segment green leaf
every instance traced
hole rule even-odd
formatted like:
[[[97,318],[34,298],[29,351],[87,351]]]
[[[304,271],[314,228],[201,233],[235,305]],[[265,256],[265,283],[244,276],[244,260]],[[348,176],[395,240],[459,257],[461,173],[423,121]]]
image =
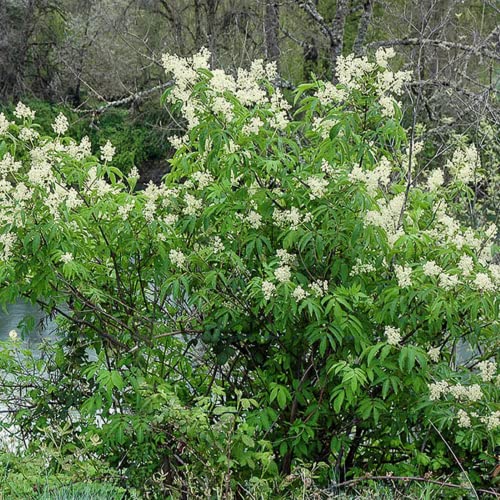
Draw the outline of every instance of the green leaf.
[[[277,400],[279,405],[281,409],[284,409],[286,407],[287,401],[287,395],[283,387],[278,391],[277,396]]]
[[[342,123],[337,123],[337,124],[333,126],[330,130],[329,135],[330,140],[332,140],[336,138],[340,131],[342,127]]]
[[[345,398],[345,391],[343,390],[341,390],[338,394],[334,401],[333,406],[334,410],[337,414],[341,412],[340,411],[342,407],[343,402]]]

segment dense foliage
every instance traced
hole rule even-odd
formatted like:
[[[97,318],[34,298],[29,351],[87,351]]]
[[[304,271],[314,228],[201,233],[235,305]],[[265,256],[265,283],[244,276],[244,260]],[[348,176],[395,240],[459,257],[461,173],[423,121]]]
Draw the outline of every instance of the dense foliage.
[[[66,136],[68,121],[60,114],[54,122],[55,139],[37,133],[32,110],[19,103],[13,122],[0,115],[0,300],[4,305],[23,297],[38,304],[58,322],[60,339],[39,361],[20,351],[15,331],[0,353],[4,401],[13,411],[12,428],[34,448],[60,439],[66,452],[82,461],[103,460],[121,473],[122,483],[152,495],[170,493],[272,496],[291,487],[298,467],[310,468],[318,484],[326,488],[366,473],[442,478],[467,488],[490,488],[500,421],[497,366],[499,265],[494,263],[496,227],[492,224],[475,230],[463,226],[454,215],[473,198],[483,172],[475,145],[464,143],[451,152],[444,168],[423,173],[415,124],[405,131],[397,101],[410,75],[387,68],[393,51],[380,49],[375,59],[339,57],[336,85],[319,81],[298,86],[292,107],[273,84],[277,77],[275,66],[257,61],[234,76],[208,68],[209,52],[203,51],[188,59],[165,55],[162,63],[176,83],[163,98],[185,123],[186,135],[172,139],[177,149],[164,182],[136,191],[137,170],[125,174],[113,165],[115,147],[108,141],[94,157],[89,139],[77,142]]]

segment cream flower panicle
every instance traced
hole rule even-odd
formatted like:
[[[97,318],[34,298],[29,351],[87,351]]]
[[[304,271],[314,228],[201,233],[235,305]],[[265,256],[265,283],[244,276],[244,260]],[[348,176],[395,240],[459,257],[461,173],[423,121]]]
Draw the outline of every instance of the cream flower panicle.
[[[67,252],[61,255],[60,259],[62,263],[67,264],[73,261],[74,259],[74,258],[72,254],[73,253]]]
[[[14,114],[17,118],[22,119],[28,119],[33,120],[35,117],[35,111],[34,111],[27,106],[22,103],[23,102],[18,102],[18,103],[15,109]]]
[[[432,347],[428,349],[427,353],[429,357],[431,360],[432,361],[436,363],[439,361],[441,352],[439,347]]]
[[[495,377],[497,370],[497,365],[495,361],[491,360],[480,361],[477,366],[480,371],[481,378],[484,382],[488,382],[492,381]]]
[[[59,135],[63,135],[68,129],[69,128],[69,124],[68,120],[64,114],[60,113],[56,118],[54,123],[52,127],[55,133]]]
[[[175,249],[171,249],[169,253],[169,257],[172,264],[181,269],[184,268],[187,259],[183,252],[179,250]]]
[[[108,163],[112,161],[115,154],[116,148],[112,145],[110,141],[108,140],[105,145],[101,148],[101,160]]]
[[[442,271],[441,267],[437,265],[435,261],[432,260],[427,262],[423,265],[423,272],[425,276],[432,277],[439,276],[439,275]]]
[[[394,269],[395,271],[396,278],[398,282],[399,287],[404,288],[411,286],[412,282],[411,278],[412,272],[412,268],[405,266],[395,265]]]
[[[387,343],[391,345],[398,345],[401,341],[402,337],[401,334],[400,329],[392,326],[386,326],[384,332],[387,339]]]
[[[262,292],[266,301],[268,301],[274,296],[276,291],[276,287],[273,283],[266,280],[265,279],[262,283]]]
[[[284,265],[279,267],[274,271],[275,278],[280,282],[285,282],[290,281],[291,275],[290,267],[288,265]]]
[[[302,286],[298,285],[294,290],[292,293],[292,297],[298,302],[306,298],[309,294]]]

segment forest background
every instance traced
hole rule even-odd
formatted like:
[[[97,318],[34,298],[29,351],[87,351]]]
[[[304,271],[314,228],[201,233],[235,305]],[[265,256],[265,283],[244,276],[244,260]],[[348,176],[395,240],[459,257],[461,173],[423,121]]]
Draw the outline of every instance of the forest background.
[[[1,398],[26,443],[36,443],[26,456],[0,452],[4,488],[15,498],[91,477],[85,494],[94,499],[102,479],[117,487],[102,497],[143,496],[268,498],[334,495],[366,483],[365,495],[498,495],[498,380],[494,359],[498,354],[498,236],[499,180],[500,9],[496,1],[482,0],[0,0],[0,123],[6,142],[0,142],[5,181],[18,167],[11,157],[28,166],[32,139],[63,144],[74,154],[61,113],[69,119],[68,135],[91,148],[92,160],[63,158],[57,180],[80,189],[86,205],[72,223],[88,224],[96,245],[78,234],[53,236],[61,216],[50,211],[45,226],[36,217],[49,206],[35,183],[30,230],[20,227],[19,252],[1,271],[0,303],[5,304],[23,295],[60,321],[61,341],[43,354],[47,379],[36,379],[41,361],[26,353],[15,361],[18,343],[8,341],[0,356],[3,390]],[[197,129],[180,112],[174,82],[182,88],[182,76],[174,70],[203,48],[209,49],[209,65],[233,76],[259,59],[276,65],[278,76],[270,81],[285,115],[289,102],[300,106],[283,142],[261,104],[255,106],[256,122],[236,100],[231,103],[251,125],[224,125],[200,105],[196,112],[207,119]],[[382,237],[351,215],[395,201],[405,192],[400,224],[406,208],[423,232],[436,223],[434,242],[408,234],[393,248],[399,232]],[[337,85],[348,55],[378,60],[367,68],[363,85],[354,78],[344,109],[322,117],[320,80]],[[273,210],[265,203],[281,188],[301,207],[314,207],[313,230],[266,227],[258,232]],[[174,208],[178,234],[153,242],[166,220],[147,217],[173,185],[185,195]],[[399,105],[388,111],[376,90],[386,75],[407,74]],[[198,195],[232,209],[240,202],[238,189],[247,187],[250,206],[264,210],[228,219],[211,206],[203,213]],[[210,102],[210,74],[198,69],[191,89],[194,103]],[[351,167],[366,160],[364,146],[374,147],[372,177]],[[199,259],[197,237],[202,246],[210,240],[214,270]],[[277,170],[273,157],[301,168],[299,183],[287,169]],[[390,157],[394,164],[386,182],[374,163]],[[114,271],[94,267],[98,251],[113,261]],[[353,204],[342,230],[327,223],[343,216],[341,206]],[[227,290],[247,294],[254,310],[250,313]],[[229,146],[228,137],[239,138],[250,162]],[[473,356],[461,366],[458,345],[472,346]],[[459,246],[441,247],[440,232],[451,240],[464,233]],[[323,337],[323,326],[332,319],[345,324]],[[238,161],[249,167],[234,185],[233,170]],[[454,219],[440,211],[440,185]],[[71,240],[81,245],[81,261],[73,262]],[[72,425],[63,423],[76,407],[82,420]],[[303,272],[293,293],[291,271],[295,266]],[[67,199],[70,210],[63,217],[72,218],[82,205]],[[316,112],[331,128],[326,135],[317,127]],[[335,289],[330,298],[320,279],[328,276]],[[407,333],[401,340],[398,321],[408,316]],[[254,173],[262,191],[251,202]],[[88,194],[87,174],[102,191]],[[337,183],[331,164],[347,169]],[[387,258],[366,265],[381,247]],[[99,354],[98,361],[85,357],[89,344]],[[36,133],[29,133],[33,115],[19,101],[35,111]],[[329,160],[318,173],[316,152]],[[239,242],[230,233],[245,222]],[[468,267],[472,255],[477,266],[475,280]],[[241,278],[241,261],[254,276]],[[198,366],[198,342],[207,348]],[[235,200],[223,197],[228,181]],[[109,419],[101,429],[94,422],[103,415]],[[402,255],[412,269],[394,264]],[[39,482],[47,463],[52,473]],[[486,398],[476,401],[478,383]],[[449,394],[438,384],[449,379]],[[409,401],[418,409],[413,422]],[[323,271],[327,259],[339,262]],[[221,228],[216,244],[211,229]],[[187,289],[195,302],[186,306]],[[226,304],[235,299],[237,314]],[[166,185],[160,181],[173,168]],[[8,385],[14,374],[19,385]],[[182,59],[162,58],[173,53]],[[11,229],[4,223],[2,237]]]
[[[332,80],[337,57],[341,54],[370,54],[380,47],[393,47],[397,52],[399,69],[412,70],[411,93],[422,97],[417,110],[418,122],[425,126],[425,138],[443,146],[455,133],[465,133],[481,145],[487,136],[480,123],[498,125],[499,46],[498,3],[494,1],[443,0],[383,1],[367,0],[309,1],[139,0],[96,1],[92,0],[3,0],[0,4],[0,99],[5,105],[22,99],[39,102],[33,106],[48,123],[58,114],[58,105],[75,112],[71,121],[76,135],[88,135],[101,145],[110,139],[118,148],[117,166],[129,169],[136,164],[146,182],[152,178],[158,180],[168,167],[167,159],[172,153],[168,140],[169,135],[179,133],[179,125],[157,106],[161,91],[169,85],[161,65],[161,55],[165,52],[187,56],[206,46],[211,52],[211,66],[233,71],[259,58],[277,63],[284,89],[314,78]]]

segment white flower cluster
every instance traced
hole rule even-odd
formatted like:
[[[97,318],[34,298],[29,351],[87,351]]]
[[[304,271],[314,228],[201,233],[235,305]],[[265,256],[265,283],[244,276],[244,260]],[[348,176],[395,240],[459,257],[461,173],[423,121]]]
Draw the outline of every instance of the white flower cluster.
[[[479,401],[482,397],[482,392],[480,387],[478,384],[474,384],[468,387],[459,384],[449,387],[449,393],[458,400],[466,400],[474,402]]]
[[[192,177],[195,182],[197,182],[199,191],[200,190],[202,190],[210,185],[214,182],[214,178],[210,172],[203,171],[200,171],[193,173]]]
[[[488,269],[493,281],[498,288],[500,285],[500,264],[490,264]]]
[[[478,272],[475,277],[472,284],[473,288],[481,292],[494,292],[496,289],[495,283],[491,279],[487,273]]]
[[[185,206],[183,210],[183,214],[190,216],[197,216],[203,208],[203,200],[196,197],[189,193],[185,193],[184,198]]]
[[[328,139],[331,128],[338,122],[332,120],[321,117],[314,117],[311,124],[312,130],[317,131],[323,140]],[[339,134],[343,132],[340,130]]]
[[[448,392],[449,384],[445,381],[437,381],[439,382],[429,384],[428,389],[429,387],[429,399],[432,401],[436,401],[438,400]]]
[[[487,227],[482,229],[484,236],[483,238],[479,237],[478,233],[470,228],[462,230],[460,226],[460,222],[446,213],[447,208],[445,200],[440,200],[440,204],[436,211],[435,226],[429,230],[422,231],[422,233],[430,237],[438,244],[445,247],[451,246],[461,250],[464,247],[469,247],[469,251],[474,251],[480,264],[486,265],[492,260],[492,245],[490,241],[493,241],[497,232],[497,226],[493,223]],[[464,261],[464,264],[469,261]]]
[[[373,63],[369,62],[366,56],[356,58],[354,54],[350,54],[347,56],[340,56],[337,61],[336,74],[339,83],[350,90],[359,89],[361,88],[361,81],[364,79],[365,75],[374,71],[375,67]]]
[[[412,73],[409,71],[400,71],[395,73],[390,71],[384,71],[383,73],[379,73],[377,76],[379,99],[379,103],[381,106],[381,112],[383,116],[390,117],[394,117],[394,104],[402,105],[401,103],[395,100],[391,95],[401,95],[405,83],[410,80]]]
[[[395,73],[390,71],[385,71],[377,75],[378,85],[378,90],[380,95],[391,92],[396,95],[401,95],[405,83],[411,79],[412,73],[409,71],[400,71]]]
[[[86,192],[94,193],[99,199],[109,194],[113,193],[117,193],[119,188],[111,186],[106,180],[99,176],[98,172],[96,167],[91,167],[88,172],[87,179],[85,186]],[[102,172],[100,175],[102,176]]]
[[[63,135],[68,129],[69,127],[69,123],[65,115],[61,113],[56,117],[54,124],[53,123],[52,127],[55,133],[59,135]]]
[[[9,260],[12,255],[12,249],[17,240],[16,234],[9,232],[2,234],[0,234],[0,262],[5,262]]]
[[[213,253],[216,254],[222,253],[225,249],[225,248],[224,244],[222,240],[219,236],[215,236],[212,240],[211,247]]]
[[[449,290],[457,286],[459,282],[459,279],[457,275],[451,275],[443,272],[439,274],[439,286],[443,288],[445,290]]]
[[[295,259],[295,255],[291,254],[284,249],[277,249],[276,254],[282,266],[283,265],[290,265],[294,263],[296,258]]]
[[[463,409],[459,409],[458,413],[457,414],[457,422],[459,427],[464,428],[470,428],[471,426],[471,421],[469,416]]]
[[[276,291],[276,286],[271,282],[264,280],[262,283],[262,290],[264,297],[265,300],[268,301],[275,295]]]
[[[165,225],[170,226],[175,225],[178,220],[179,216],[176,214],[167,214],[161,219]]]
[[[328,105],[330,104],[344,101],[348,95],[345,89],[337,87],[337,86],[330,82],[321,82],[321,87],[317,90],[316,95],[319,101],[324,105]]]
[[[28,119],[33,120],[35,117],[35,111],[31,110],[28,106],[24,105],[22,102],[18,102],[18,103],[15,109],[14,114],[18,119]]]
[[[491,415],[480,417],[480,421],[486,425],[488,431],[494,430],[495,429],[500,426],[500,410],[496,410],[498,411],[494,411]]]
[[[75,188],[68,186],[60,176],[54,176],[53,167],[61,164],[61,152],[77,160],[81,160],[91,154],[90,142],[86,136],[80,144],[70,140],[65,143],[55,140],[44,139],[44,141],[32,146],[25,164],[28,168],[26,183],[19,179],[13,185],[5,178],[21,170],[22,163],[16,160],[7,152],[0,161],[0,200],[1,204],[0,217],[0,222],[13,224],[19,227],[24,224],[25,217],[24,212],[27,208],[37,188],[41,188],[41,201],[48,209],[55,221],[60,220],[64,208],[71,210],[83,205],[82,197]],[[34,115],[23,105],[18,105],[17,115],[25,117],[31,117]],[[59,126],[63,128],[63,119],[58,117]],[[9,245],[6,245],[7,254],[10,254]],[[23,141],[21,133],[18,138]]]
[[[316,280],[308,286],[310,287],[312,293],[318,297],[323,297],[328,292],[329,284],[327,280]]]
[[[350,90],[361,90],[366,75],[372,73],[378,69],[376,90],[379,97],[378,101],[381,106],[383,115],[390,117],[394,116],[394,102],[393,95],[400,95],[403,89],[404,83],[410,80],[411,76],[411,72],[407,71],[401,71],[394,73],[388,69],[388,60],[394,57],[396,52],[391,48],[379,48],[375,54],[376,64],[369,62],[366,56],[360,57],[356,57],[352,54],[345,57],[341,56],[337,59],[336,75],[340,86],[336,86],[328,82],[321,84],[321,88],[317,91],[316,95],[322,104],[327,105],[331,103],[340,102],[345,100]]]
[[[290,266],[287,265],[283,265],[275,269],[274,274],[274,275],[278,282],[285,282],[290,281],[291,275],[291,271]]]
[[[345,101],[350,90],[360,90],[367,75],[372,73],[377,69],[381,70],[377,75],[377,83],[376,90],[379,96],[378,101],[382,108],[382,114],[391,117],[394,113],[394,100],[392,95],[398,95],[402,93],[404,83],[410,80],[412,72],[406,71],[393,72],[388,70],[388,60],[394,57],[396,52],[391,48],[379,48],[375,54],[376,64],[369,62],[366,56],[356,57],[352,54],[345,57],[341,56],[337,59],[336,75],[340,85],[337,86],[329,82],[321,82],[321,86],[315,94],[323,105]]]
[[[34,148],[31,152],[31,167],[28,173],[28,179],[31,184],[43,186],[55,182],[55,179],[52,170],[52,165],[47,153],[39,148]]]
[[[156,203],[160,195],[160,189],[154,184],[150,181],[144,191],[145,203],[143,209],[143,213],[145,220],[149,223],[153,222],[157,210]]]
[[[430,191],[435,191],[441,186],[444,184],[444,174],[442,170],[438,168],[433,170],[432,170],[428,176],[427,182],[427,186]]]
[[[392,245],[396,242],[398,238],[404,234],[401,228],[398,227],[399,220],[403,209],[405,196],[403,192],[388,201],[384,199],[378,200],[379,210],[372,210],[367,212],[365,216],[365,224],[377,226],[383,228],[386,232],[389,244]]]
[[[262,216],[257,212],[253,210],[251,210],[246,217],[246,220],[252,228],[257,229],[259,229],[262,225]]]
[[[354,264],[350,273],[350,276],[354,276],[362,274],[366,274],[372,272],[373,272],[377,269],[370,263],[363,263],[361,259],[357,258],[355,264]]]
[[[460,148],[454,151],[452,158],[448,160],[445,166],[457,181],[467,184],[480,177],[479,168],[480,170],[480,158],[477,149],[473,144],[469,146]]]
[[[329,182],[325,179],[315,176],[310,176],[306,182],[310,189],[309,196],[311,200],[323,197],[326,193]]]
[[[412,272],[412,268],[405,266],[395,265],[394,270],[395,268],[396,279],[397,277],[398,284],[401,288],[405,288],[411,286],[412,282],[411,278]]]
[[[140,174],[138,168],[135,166],[133,166],[130,171],[127,177],[129,179],[138,179],[140,178]]]
[[[0,161],[0,177],[4,178],[9,174],[15,173],[21,169],[22,165],[21,161],[16,161],[12,155],[8,152],[6,152],[3,157]]]
[[[4,135],[7,131],[11,123],[11,122],[8,121],[4,114],[5,113],[0,113],[0,135]]]
[[[438,265],[436,263],[434,260],[430,260],[432,261],[427,261],[422,267],[424,275],[430,277],[434,277],[438,276],[442,273],[443,269]]]
[[[257,135],[262,127],[264,126],[264,122],[258,117],[252,117],[249,122],[250,123],[245,124],[242,129],[242,133],[245,135]]]
[[[176,149],[180,149],[180,148],[188,143],[188,137],[189,136],[185,135],[181,137],[176,135],[170,135],[168,139],[171,145],[172,146]]]
[[[391,47],[387,48],[382,47],[378,48],[375,54],[375,58],[378,65],[383,68],[387,68],[388,66],[388,60],[394,58],[396,54],[394,48]]]
[[[470,276],[474,268],[474,263],[472,257],[469,256],[469,255],[463,254],[458,263],[458,266],[462,273],[465,277]]]
[[[366,170],[357,165],[353,168],[348,177],[352,182],[356,181],[363,182],[366,186],[367,191],[369,195],[374,196],[377,192],[379,185],[387,187],[390,181],[390,177],[392,168],[391,164],[387,158],[383,157],[379,162],[377,166],[374,170]]]
[[[31,128],[27,127],[23,127],[20,131],[18,136],[20,140],[24,141],[25,142],[35,142],[39,137],[39,133],[35,130]]]
[[[181,269],[184,268],[187,259],[183,252],[179,250],[173,249],[169,251],[169,258],[172,264],[176,266]]]
[[[129,215],[134,208],[135,206],[134,202],[129,202],[118,207],[117,213],[123,220],[127,220],[129,216]]]
[[[270,126],[275,128],[279,130],[284,130],[289,123],[288,112],[291,106],[286,100],[279,89],[275,89],[275,90],[270,99],[270,108],[272,115],[269,120]]]
[[[491,431],[495,429],[500,426],[500,411],[495,411],[489,415],[483,416],[479,416],[477,412],[472,412],[470,416],[467,412],[460,408],[457,413],[457,423],[459,427],[464,428],[470,428],[472,424],[471,423],[471,416],[479,419],[479,421],[485,425],[488,431]]]
[[[280,211],[275,209],[273,213],[273,219],[278,227],[285,228],[292,230],[297,230],[301,224],[309,223],[312,219],[312,215],[306,211],[303,215],[297,207],[293,207],[289,210],[284,210]]]
[[[457,400],[474,402],[479,401],[482,397],[482,392],[480,387],[477,383],[467,387],[461,384],[451,385],[445,381],[440,381],[438,382],[429,384],[430,400],[435,401],[449,394]]]
[[[309,296],[309,292],[306,291],[302,286],[298,285],[293,291],[292,293],[292,297],[297,301],[295,302],[299,302]]]
[[[481,379],[485,382],[489,382],[493,380],[496,374],[497,370],[497,365],[495,361],[491,360],[486,360],[486,361],[479,362],[477,366],[480,372]]]
[[[395,346],[400,344],[402,338],[401,333],[399,328],[391,326],[386,326],[384,330],[384,333],[387,339],[387,343]]]
[[[67,264],[73,261],[74,259],[74,258],[72,254],[73,253],[67,252],[61,255],[60,259],[62,263]]]
[[[110,141],[108,140],[105,145],[101,148],[101,160],[105,162],[111,162],[115,154],[116,150],[116,148],[112,145]]]
[[[66,188],[56,184],[48,194],[47,198],[43,202],[49,209],[56,220],[60,218],[59,210],[61,206],[65,206],[69,209],[76,209],[84,203],[78,192],[73,188]]]
[[[249,70],[239,68],[236,76],[230,75],[219,69],[212,70],[209,83],[208,95],[210,99],[209,105],[213,112],[222,114],[226,121],[232,121],[234,117],[233,103],[226,97],[227,93],[233,94],[243,106],[249,107],[258,104],[267,105],[271,112],[270,125],[280,129],[285,128],[288,123],[287,112],[289,106],[279,90],[274,91],[270,96],[262,84],[263,80],[274,81],[277,77],[277,68],[275,63],[265,64],[263,60],[254,60]],[[206,103],[197,100],[192,94],[192,88],[201,77],[199,70],[209,68],[210,53],[206,48],[191,57],[184,58],[168,54],[163,55],[162,63],[166,72],[173,75],[175,82],[168,97],[169,102],[181,102],[184,116],[187,121],[187,127],[189,131],[199,123],[200,117],[206,110]],[[253,134],[258,132],[263,123],[260,118],[253,118],[244,128],[244,133]],[[180,146],[185,143],[185,138],[170,139],[171,143],[175,143],[174,147]]]
[[[439,361],[441,352],[439,347],[432,347],[428,349],[427,353],[429,357],[431,360],[432,361],[436,363]]]
[[[335,170],[329,163],[326,159],[323,159],[322,162],[321,167],[321,171],[327,175],[329,176],[333,176],[336,172]]]

